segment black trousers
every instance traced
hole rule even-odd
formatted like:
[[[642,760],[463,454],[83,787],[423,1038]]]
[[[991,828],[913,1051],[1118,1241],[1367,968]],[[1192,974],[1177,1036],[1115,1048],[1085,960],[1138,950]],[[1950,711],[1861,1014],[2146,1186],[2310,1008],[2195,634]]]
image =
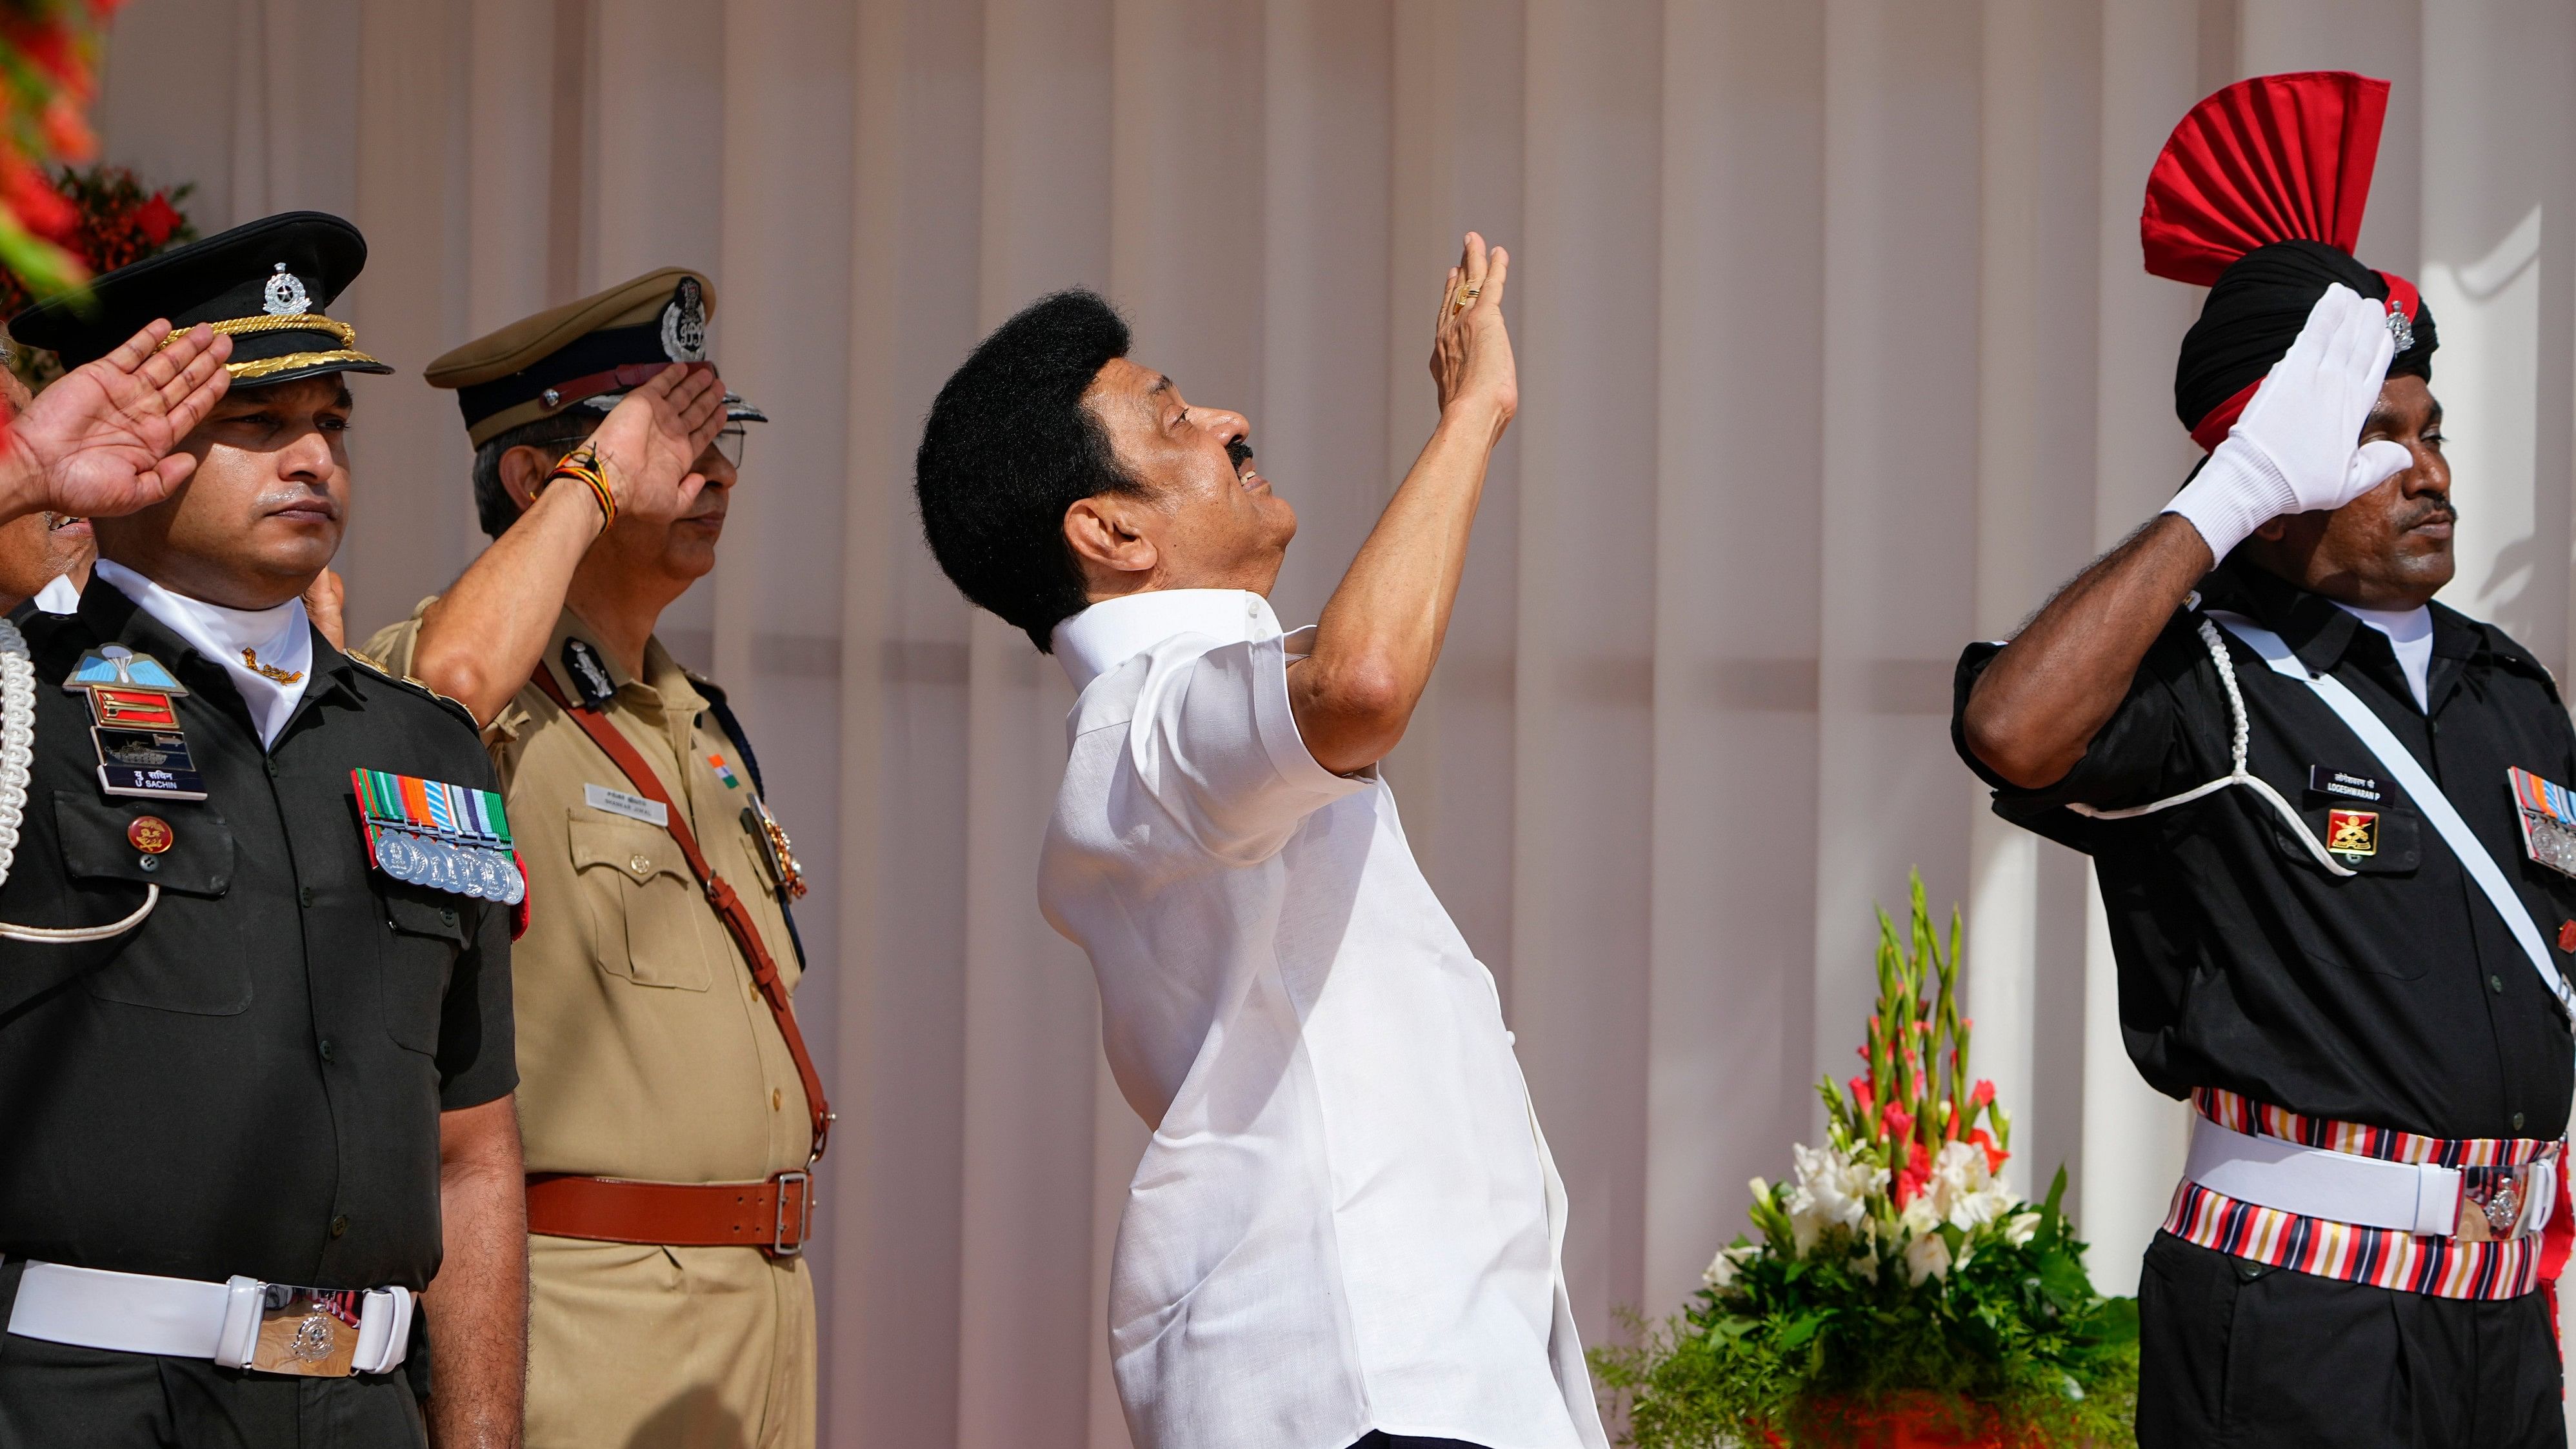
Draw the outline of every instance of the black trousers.
[[[405,1373],[334,1378],[279,1376],[222,1368],[205,1360],[102,1351],[0,1333],[0,1449],[352,1449],[426,1449],[425,1424],[413,1385]],[[22,1263],[0,1268],[0,1323],[5,1323]]]
[[[1353,1445],[1351,1449],[1480,1449],[1478,1446],[1460,1440],[1397,1436],[1388,1435],[1382,1432],[1373,1432]]]
[[[2141,1449],[2329,1445],[2350,1449],[2565,1449],[2560,1361],[2543,1293],[2498,1303],[2445,1299],[2344,1282],[2250,1263],[2159,1233],[2145,1255],[2139,1295],[2142,1335],[2137,1437]]]

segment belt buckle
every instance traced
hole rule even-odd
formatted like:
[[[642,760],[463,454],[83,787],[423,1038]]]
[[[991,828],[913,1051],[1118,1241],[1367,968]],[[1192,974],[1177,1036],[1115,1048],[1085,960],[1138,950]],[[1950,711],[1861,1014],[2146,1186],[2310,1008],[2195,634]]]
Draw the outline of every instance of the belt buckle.
[[[774,1203],[773,1234],[768,1250],[773,1256],[786,1257],[800,1256],[810,1230],[813,1202],[810,1171],[792,1170],[776,1174],[772,1179],[776,1192]],[[789,1239],[788,1189],[791,1182],[795,1185],[797,1202],[793,1241]]]
[[[2470,1242],[2499,1241],[2514,1237],[2530,1204],[2532,1163],[2460,1168],[2461,1202],[2454,1231],[2455,1239]]]
[[[345,1377],[352,1376],[362,1320],[363,1292],[358,1290],[328,1290],[267,1283],[261,1289],[260,1314],[253,1349],[246,1366],[254,1371],[299,1376]]]

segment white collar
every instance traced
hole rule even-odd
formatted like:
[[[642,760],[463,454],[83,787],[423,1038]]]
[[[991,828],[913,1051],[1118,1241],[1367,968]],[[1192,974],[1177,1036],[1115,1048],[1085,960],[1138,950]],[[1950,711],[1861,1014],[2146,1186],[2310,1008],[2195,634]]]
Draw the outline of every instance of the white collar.
[[[50,614],[67,615],[77,613],[80,591],[79,587],[73,583],[70,574],[61,574],[50,581],[33,598],[32,602],[39,611]]]
[[[224,667],[258,726],[263,746],[272,745],[302,697],[313,662],[312,632],[300,597],[265,610],[243,611],[178,594],[114,561],[102,558],[96,563],[94,573],[207,658]],[[291,682],[273,678],[249,667],[245,651],[255,651],[260,664],[292,676]]]
[[[1165,640],[1184,634],[1210,635],[1219,645],[1280,636],[1284,632],[1265,598],[1249,591],[1225,589],[1171,589],[1147,591],[1102,601],[1056,624],[1052,636],[1053,650],[1078,693],[1095,679]]]

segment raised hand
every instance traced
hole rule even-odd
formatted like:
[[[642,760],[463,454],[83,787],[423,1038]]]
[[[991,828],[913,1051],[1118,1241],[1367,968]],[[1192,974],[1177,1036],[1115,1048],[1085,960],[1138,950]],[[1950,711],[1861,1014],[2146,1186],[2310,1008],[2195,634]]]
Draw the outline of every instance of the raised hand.
[[[117,517],[159,503],[187,480],[196,459],[175,450],[228,390],[231,340],[201,325],[174,339],[168,322],[157,319],[109,354],[72,370],[38,396],[9,425],[5,447],[0,447],[0,517],[15,517],[41,509],[83,517]]]
[[[669,520],[684,514],[707,483],[693,466],[724,425],[723,385],[712,367],[705,364],[668,365],[633,386],[590,439],[622,512],[649,519]]]
[[[1447,270],[1430,364],[1443,413],[1457,402],[1493,407],[1505,423],[1517,409],[1516,365],[1502,309],[1510,255],[1501,247],[1488,248],[1480,233],[1468,232],[1459,263]]]

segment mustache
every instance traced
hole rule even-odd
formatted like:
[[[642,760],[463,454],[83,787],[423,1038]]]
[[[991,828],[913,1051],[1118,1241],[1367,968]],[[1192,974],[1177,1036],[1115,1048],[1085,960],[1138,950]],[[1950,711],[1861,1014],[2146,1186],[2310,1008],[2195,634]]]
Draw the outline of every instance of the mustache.
[[[2460,515],[2456,506],[2444,500],[2429,499],[2414,508],[2399,524],[2400,531],[2409,530],[2432,523],[2455,523]]]
[[[318,503],[335,521],[341,519],[344,511],[341,503],[326,490],[303,487],[280,488],[261,495],[257,501],[260,508],[266,510]]]

